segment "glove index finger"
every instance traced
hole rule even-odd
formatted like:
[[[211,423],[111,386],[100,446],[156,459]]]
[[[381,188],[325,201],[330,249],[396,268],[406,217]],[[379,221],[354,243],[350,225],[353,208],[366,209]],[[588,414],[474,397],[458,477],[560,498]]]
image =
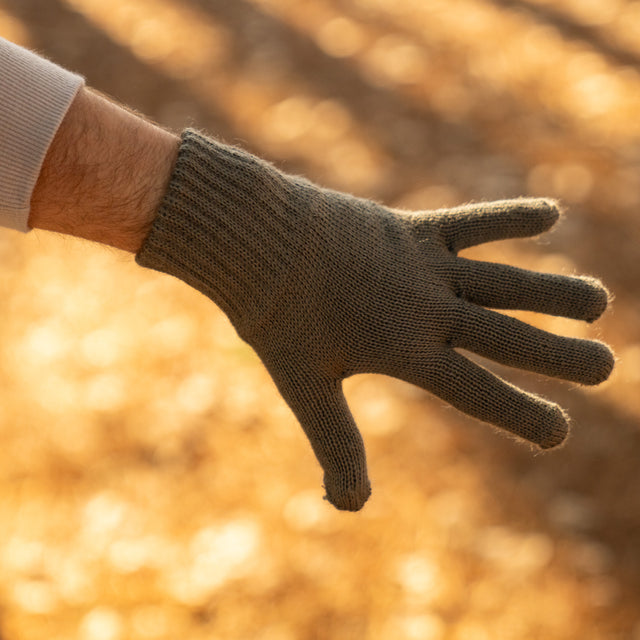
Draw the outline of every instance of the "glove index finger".
[[[465,205],[444,211],[435,221],[449,249],[455,253],[469,247],[488,242],[505,239],[535,236],[550,229],[560,217],[560,208],[555,200],[543,198],[520,198],[518,199]]]
[[[569,429],[568,418],[560,406],[539,396],[529,393],[505,380],[453,350],[447,350],[434,370],[433,364],[416,366],[407,371],[402,377],[406,381],[421,387],[437,396],[462,412],[512,433],[544,449],[548,449],[558,446],[566,439]]]

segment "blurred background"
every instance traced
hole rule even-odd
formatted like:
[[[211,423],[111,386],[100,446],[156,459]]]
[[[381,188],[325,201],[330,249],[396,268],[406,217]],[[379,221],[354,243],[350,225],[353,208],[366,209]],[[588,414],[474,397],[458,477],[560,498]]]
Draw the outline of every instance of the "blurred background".
[[[5,640],[245,639],[266,640],[549,640],[574,638],[640,640],[640,253],[640,1],[617,0],[0,0],[0,34],[86,76],[89,84],[176,130],[192,124],[324,184],[402,207],[420,209],[529,194],[559,197],[568,209],[560,228],[538,239],[493,243],[466,255],[547,271],[591,274],[603,279],[615,295],[615,307],[593,326],[530,314],[519,315],[549,331],[608,340],[621,359],[610,381],[592,390],[495,367],[501,376],[563,404],[574,418],[572,437],[561,450],[542,454],[458,413],[417,389],[384,377],[364,376],[346,381],[347,395],[367,443],[374,495],[361,514],[338,513],[322,500],[321,472],[301,431],[252,351],[208,300],[174,279],[138,268],[130,255],[55,234],[0,232],[2,314],[0,318],[0,639]]]

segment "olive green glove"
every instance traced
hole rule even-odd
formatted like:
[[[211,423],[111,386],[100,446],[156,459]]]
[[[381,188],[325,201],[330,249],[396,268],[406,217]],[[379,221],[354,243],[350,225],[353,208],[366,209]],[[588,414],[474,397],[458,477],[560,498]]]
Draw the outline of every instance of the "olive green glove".
[[[359,510],[370,495],[364,446],[342,392],[342,380],[353,374],[370,372],[396,377],[428,390],[467,414],[505,429],[545,449],[560,444],[568,433],[567,417],[558,405],[516,388],[463,356],[455,349],[465,349],[503,364],[585,384],[598,384],[608,377],[615,361],[609,348],[600,342],[557,336],[486,308],[523,309],[593,321],[607,308],[608,291],[595,279],[540,274],[508,266],[467,260],[456,255],[466,247],[494,240],[535,235],[549,229],[559,216],[555,202],[541,199],[521,199],[417,213],[394,210],[375,203],[319,187],[299,177],[287,175],[254,156],[187,130],[183,135],[177,163],[151,231],[137,257],[138,264],[177,276],[209,297],[226,312],[241,337],[255,349],[305,431],[322,466],[327,497],[338,509]]]

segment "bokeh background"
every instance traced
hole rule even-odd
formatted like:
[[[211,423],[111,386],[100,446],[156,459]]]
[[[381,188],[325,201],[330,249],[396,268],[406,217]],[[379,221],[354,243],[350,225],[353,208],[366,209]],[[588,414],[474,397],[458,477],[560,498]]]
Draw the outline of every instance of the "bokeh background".
[[[347,381],[347,395],[366,440],[374,489],[372,500],[360,514],[337,513],[322,499],[321,474],[306,440],[251,349],[238,339],[225,317],[208,300],[174,279],[137,268],[130,255],[56,234],[0,232],[2,314],[0,320],[0,636],[4,640],[248,639],[263,640],[417,640],[640,639],[640,71],[640,1],[615,0],[0,0],[0,35],[37,50],[85,76],[89,84],[176,130],[193,124],[324,184],[415,210],[526,194],[558,196],[568,209],[559,229],[536,240],[493,243],[467,255],[546,271],[595,274],[610,286],[616,303],[595,326],[530,314],[521,316],[550,331],[608,340],[621,359],[610,381],[591,390],[495,367],[515,383],[559,401],[574,418],[572,437],[562,450],[539,454],[398,381],[367,375]]]

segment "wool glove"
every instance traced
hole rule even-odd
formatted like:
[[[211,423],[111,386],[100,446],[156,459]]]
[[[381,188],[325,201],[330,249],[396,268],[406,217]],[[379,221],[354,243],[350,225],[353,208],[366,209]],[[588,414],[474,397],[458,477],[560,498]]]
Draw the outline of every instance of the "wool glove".
[[[511,385],[458,352],[460,348],[507,365],[584,384],[598,384],[608,377],[615,361],[609,348],[600,342],[554,335],[490,309],[522,309],[592,321],[607,308],[608,291],[595,279],[536,273],[505,265],[468,260],[457,255],[460,250],[488,241],[536,235],[552,227],[559,215],[555,202],[544,199],[520,199],[423,212],[394,210],[370,201],[319,187],[302,178],[286,174],[245,151],[216,142],[192,130],[187,130],[166,192],[150,232],[136,258],[138,264],[176,276],[209,297],[226,312],[239,335],[255,349],[304,430],[323,469],[327,499],[339,509],[360,510],[370,494],[363,441],[343,396],[342,379],[366,372],[394,376],[429,391],[465,413],[502,428],[545,449],[561,444],[568,431],[567,417],[559,406]]]

